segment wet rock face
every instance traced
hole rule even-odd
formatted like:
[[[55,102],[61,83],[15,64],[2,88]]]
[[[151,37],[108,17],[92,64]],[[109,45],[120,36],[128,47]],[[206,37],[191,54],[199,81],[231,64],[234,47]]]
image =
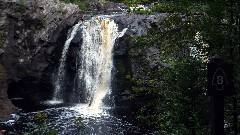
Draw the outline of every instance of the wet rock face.
[[[7,87],[6,74],[4,69],[2,65],[0,65],[0,85],[1,83],[0,92],[0,121],[4,121],[8,118],[9,118],[11,113],[13,112],[14,108],[15,108],[11,102],[8,98],[7,91]]]
[[[61,54],[61,50],[66,39],[68,29],[76,23],[78,22],[82,14],[76,5],[59,3],[59,0],[43,0],[39,1],[35,0],[26,0],[26,3],[22,3],[17,0],[15,1],[0,1],[1,16],[0,27],[0,60],[6,70],[6,76],[9,86],[9,91],[8,91],[10,98],[31,96],[33,94],[37,95],[36,97],[40,97],[45,94],[35,94],[42,91],[45,92],[52,90],[52,75],[56,62]]]
[[[140,15],[132,14],[128,14],[126,15],[122,15],[113,17],[113,18],[118,25],[120,31],[121,30],[125,28],[128,28],[127,32],[126,32],[124,37],[118,39],[114,49],[114,55],[117,56],[126,55],[127,52],[128,54],[128,49],[130,45],[133,46],[134,46],[133,42],[131,40],[130,41],[131,37],[139,36],[147,34],[147,31],[151,28],[156,26],[165,18],[166,14],[147,15]]]
[[[144,79],[144,76],[138,71],[148,68],[150,69],[155,66],[154,62],[150,62],[150,65],[143,65],[143,61],[151,61],[149,58],[158,52],[152,48],[146,50],[147,58],[138,57],[134,57],[130,55],[130,51],[137,51],[133,49],[138,47],[132,40],[132,38],[138,36],[145,35],[149,29],[156,26],[165,18],[166,14],[146,15],[141,15],[129,14],[125,15],[118,16],[113,18],[119,27],[120,31],[127,27],[128,29],[124,36],[118,39],[114,47],[114,67],[115,67],[113,80],[112,85],[114,91],[116,106],[122,108],[122,107],[127,108],[132,108],[140,106],[141,102],[146,100],[144,96],[139,99],[135,99],[134,102],[128,99],[132,94],[132,87],[133,85],[130,80],[127,76],[138,77]]]
[[[130,14],[125,14],[127,15],[114,16],[113,18],[118,25],[120,30],[121,29],[128,27],[128,30],[126,34],[132,37],[133,36],[139,36],[147,34],[148,29],[149,29],[157,25],[165,18],[166,14],[162,14],[148,15]]]

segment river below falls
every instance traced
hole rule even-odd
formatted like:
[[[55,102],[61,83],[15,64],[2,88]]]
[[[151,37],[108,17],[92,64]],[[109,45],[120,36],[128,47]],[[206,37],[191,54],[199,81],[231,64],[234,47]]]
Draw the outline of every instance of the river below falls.
[[[140,129],[137,125],[132,123],[129,116],[116,116],[114,109],[110,108],[102,108],[101,111],[92,113],[87,112],[86,107],[80,104],[78,104],[73,106],[53,108],[49,108],[41,111],[33,112],[24,112],[23,110],[19,110],[17,113],[12,115],[12,119],[5,122],[1,123],[2,129],[6,129],[8,135],[15,135],[19,134],[28,135],[34,135],[32,134],[40,135],[50,133],[56,133],[59,135],[151,135],[150,131]]]

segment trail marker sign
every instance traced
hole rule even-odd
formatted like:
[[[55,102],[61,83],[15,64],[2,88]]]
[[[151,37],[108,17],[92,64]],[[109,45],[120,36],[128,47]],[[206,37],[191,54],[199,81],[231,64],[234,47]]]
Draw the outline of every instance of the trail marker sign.
[[[210,63],[207,65],[208,71],[207,77],[208,85],[208,95],[211,96],[230,96],[234,94],[235,93],[234,89],[233,80],[233,66],[232,64],[214,63]]]
[[[228,64],[224,63],[222,58],[218,55],[216,54],[210,59],[210,63],[207,66],[207,83],[208,87],[207,89],[208,94],[210,97],[210,103],[212,116],[211,121],[211,135],[224,135],[224,96],[230,96],[234,94],[235,93],[233,83],[233,64]]]
[[[216,86],[216,90],[223,90],[224,86],[227,86],[228,85],[228,81],[226,77],[225,71],[221,68],[218,68],[214,73],[214,75],[212,79],[212,85],[214,86],[215,85]]]

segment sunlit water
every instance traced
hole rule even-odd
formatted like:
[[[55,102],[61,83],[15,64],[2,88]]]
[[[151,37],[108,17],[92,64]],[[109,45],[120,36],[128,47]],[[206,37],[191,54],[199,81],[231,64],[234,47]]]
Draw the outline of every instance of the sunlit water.
[[[20,113],[16,116],[18,121],[8,121],[8,125],[12,125],[10,127],[12,131],[8,133],[20,134],[27,133],[32,134],[36,133],[43,134],[50,131],[56,131],[58,135],[137,135],[141,135],[146,134],[136,126],[115,116],[111,112],[112,110],[108,108],[106,109],[102,109],[102,111],[94,114],[89,114],[82,105],[77,106],[73,107],[69,107],[55,108],[47,109],[43,111],[37,112],[24,113]],[[46,119],[42,117],[36,116],[40,114],[44,114],[43,115]]]

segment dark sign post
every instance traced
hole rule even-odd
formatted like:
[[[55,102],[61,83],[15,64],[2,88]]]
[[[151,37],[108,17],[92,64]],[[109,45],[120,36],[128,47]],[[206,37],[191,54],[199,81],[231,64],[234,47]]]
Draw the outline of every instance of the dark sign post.
[[[211,96],[211,104],[212,114],[211,131],[211,135],[224,135],[224,96],[230,96],[234,94],[233,79],[233,65],[231,64],[225,64],[222,59],[218,55],[214,55],[210,60],[210,62],[207,67],[208,69],[208,95]]]

